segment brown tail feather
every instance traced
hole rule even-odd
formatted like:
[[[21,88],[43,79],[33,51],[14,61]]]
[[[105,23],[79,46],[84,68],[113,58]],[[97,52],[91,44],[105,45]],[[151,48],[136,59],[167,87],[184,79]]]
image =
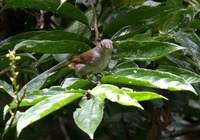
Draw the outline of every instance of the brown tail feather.
[[[68,67],[69,65],[69,63],[62,65],[59,67],[53,70],[53,71],[57,71],[65,67]]]

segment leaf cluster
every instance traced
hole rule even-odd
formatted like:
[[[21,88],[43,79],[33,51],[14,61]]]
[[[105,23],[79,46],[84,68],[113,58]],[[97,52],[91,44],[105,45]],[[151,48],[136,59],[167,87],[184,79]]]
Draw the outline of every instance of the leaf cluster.
[[[136,2],[131,0],[128,4],[126,0],[109,1],[103,0],[94,2],[98,16],[98,27],[101,34],[101,38],[110,38],[114,44],[115,52],[109,65],[102,73],[102,77],[100,79],[92,74],[90,78],[102,84],[97,85],[85,78],[76,76],[71,68],[65,68],[57,72],[52,71],[57,67],[69,61],[74,56],[90,49],[94,46],[93,42],[95,34],[92,29],[94,22],[92,10],[87,2],[80,2],[56,0],[9,0],[4,2],[0,12],[1,16],[5,16],[7,11],[16,9],[25,11],[27,16],[23,31],[14,35],[2,30],[5,35],[1,36],[0,49],[0,99],[2,102],[0,106],[4,122],[0,132],[2,139],[9,139],[20,138],[25,140],[27,133],[31,130],[35,132],[29,132],[34,135],[34,139],[50,137],[48,131],[54,131],[54,136],[59,135],[61,140],[63,134],[72,139],[132,139],[134,138],[140,140],[146,139],[150,140],[166,138],[167,139],[176,137],[176,133],[161,133],[166,129],[176,127],[184,128],[185,124],[179,123],[179,119],[185,122],[192,126],[193,117],[197,117],[198,123],[200,116],[199,112],[200,74],[200,43],[199,32],[200,26],[199,13],[200,1],[188,2],[177,0],[149,1],[141,0]],[[23,98],[20,103],[20,105],[14,94],[15,90],[10,79],[11,75],[10,70],[10,62],[6,55],[9,50],[13,50],[22,59],[15,61],[16,69],[19,73],[17,79],[20,89],[17,94],[19,98]],[[40,30],[31,30],[35,24],[34,14],[39,12],[44,11],[51,15],[50,22],[44,22],[41,20],[36,20],[37,24],[43,24],[46,26]],[[65,127],[64,132],[56,132],[53,128],[58,119],[60,124]],[[17,108],[18,109],[12,124],[10,124],[13,117],[11,111]],[[42,14],[40,16],[35,15],[39,19],[46,15]],[[60,123],[60,117],[65,123]],[[9,132],[9,127],[15,132]],[[69,127],[68,123],[73,125]],[[191,121],[186,120],[188,117]],[[175,124],[172,120],[176,120]]]

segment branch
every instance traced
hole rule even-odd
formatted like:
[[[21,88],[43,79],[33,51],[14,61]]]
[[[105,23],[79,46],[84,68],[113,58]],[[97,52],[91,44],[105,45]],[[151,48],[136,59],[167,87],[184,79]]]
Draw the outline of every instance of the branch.
[[[97,23],[98,25],[98,19],[96,9],[94,5],[94,4],[93,0],[90,0],[91,10],[92,8],[93,13],[94,23],[95,37],[95,41],[98,41],[99,37],[99,32],[98,27]]]
[[[194,126],[189,126],[180,130],[175,131],[170,133],[170,137],[173,138],[180,136],[186,135],[192,133],[196,133],[200,131],[200,125],[196,125]]]

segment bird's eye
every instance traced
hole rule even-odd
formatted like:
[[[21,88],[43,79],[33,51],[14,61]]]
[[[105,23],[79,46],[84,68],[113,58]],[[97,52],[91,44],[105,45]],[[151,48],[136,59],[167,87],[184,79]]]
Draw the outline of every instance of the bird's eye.
[[[101,42],[100,43],[101,48],[103,46]]]

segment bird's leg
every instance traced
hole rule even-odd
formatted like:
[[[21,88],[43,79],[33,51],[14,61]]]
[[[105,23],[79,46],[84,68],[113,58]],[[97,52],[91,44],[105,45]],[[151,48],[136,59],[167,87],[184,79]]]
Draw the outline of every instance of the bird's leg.
[[[87,79],[93,84],[96,85],[100,85],[101,83],[99,77],[98,79],[98,75],[87,75]]]

